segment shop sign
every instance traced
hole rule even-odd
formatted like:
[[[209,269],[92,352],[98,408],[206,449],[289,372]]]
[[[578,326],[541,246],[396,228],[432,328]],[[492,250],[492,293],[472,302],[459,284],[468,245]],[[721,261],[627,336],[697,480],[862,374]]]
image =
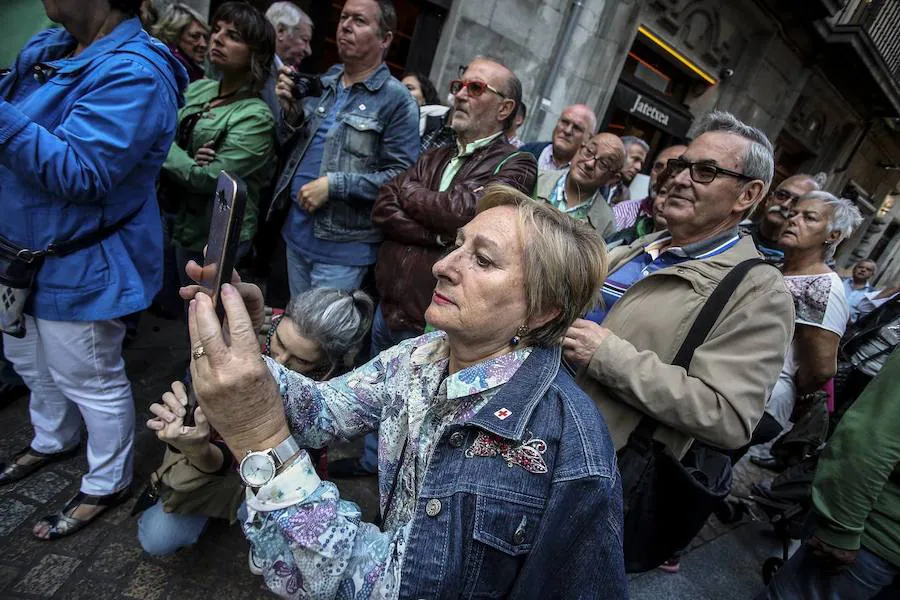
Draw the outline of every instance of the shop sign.
[[[618,108],[636,116],[655,125],[661,129],[674,135],[682,137],[688,132],[692,118],[689,113],[678,111],[666,105],[643,92],[639,92],[620,82],[617,86],[614,97],[614,103]]]
[[[637,113],[643,115],[656,122],[662,126],[667,127],[669,123],[669,114],[658,108],[646,100],[641,94],[637,94],[634,103],[629,112],[633,114]]]

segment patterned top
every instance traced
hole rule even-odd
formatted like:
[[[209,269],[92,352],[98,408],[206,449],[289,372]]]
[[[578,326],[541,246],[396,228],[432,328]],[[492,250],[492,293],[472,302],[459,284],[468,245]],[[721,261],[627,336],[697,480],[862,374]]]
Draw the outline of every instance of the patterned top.
[[[280,387],[290,428],[301,446],[319,447],[337,439],[352,438],[377,429],[379,433],[379,482],[384,531],[361,521],[360,509],[354,503],[340,499],[336,486],[318,478],[305,454],[255,495],[247,491],[248,515],[243,527],[253,552],[254,561],[262,567],[267,586],[283,598],[310,598],[397,599],[405,551],[417,500],[434,444],[447,426],[469,421],[516,372],[532,351],[527,347],[474,365],[448,376],[449,346],[444,332],[434,332],[399,344],[347,375],[325,382],[314,382],[267,359],[266,363]]]
[[[843,284],[838,276],[832,272],[826,274],[785,276],[785,282],[794,299],[797,323],[827,329],[842,337],[849,317],[849,307],[845,297]]]

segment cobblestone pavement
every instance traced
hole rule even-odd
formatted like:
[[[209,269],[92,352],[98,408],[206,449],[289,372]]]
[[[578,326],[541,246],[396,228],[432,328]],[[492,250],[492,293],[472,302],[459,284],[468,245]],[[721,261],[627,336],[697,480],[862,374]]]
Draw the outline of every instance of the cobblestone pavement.
[[[167,558],[156,558],[143,553],[136,538],[136,519],[130,515],[134,500],[108,512],[84,530],[68,538],[52,542],[37,541],[30,533],[35,520],[54,512],[78,490],[80,477],[87,468],[83,450],[78,458],[49,466],[22,482],[0,488],[0,599],[79,599],[184,600],[188,598],[214,598],[224,600],[270,597],[259,579],[247,571],[246,543],[237,527],[214,521],[196,545]],[[632,598],[713,599],[733,598],[750,600],[761,588],[759,570],[763,557],[774,552],[774,541],[764,536],[760,525],[723,525],[713,518],[691,545],[677,576],[654,571],[631,579]],[[182,324],[144,315],[137,340],[125,353],[136,402],[135,487],[139,490],[162,458],[162,446],[143,425],[149,417],[148,406],[185,372],[189,344]],[[0,407],[0,458],[4,458],[28,444],[32,434],[27,411],[27,398],[22,398]],[[369,521],[377,510],[375,477],[337,482],[343,496],[358,503]],[[757,470],[741,468],[736,475],[736,488],[744,489],[761,476]],[[331,459],[352,454],[357,448],[345,445],[330,450]]]

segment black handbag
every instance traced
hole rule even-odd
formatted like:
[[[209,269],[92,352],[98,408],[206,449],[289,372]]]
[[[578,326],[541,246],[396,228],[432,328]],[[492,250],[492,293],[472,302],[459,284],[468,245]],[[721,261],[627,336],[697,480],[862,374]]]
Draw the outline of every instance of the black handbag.
[[[649,416],[644,416],[624,447],[618,452],[618,463],[623,488],[624,510],[624,552],[626,572],[633,573],[646,571],[657,567],[689,544],[715,509],[730,493],[732,477],[731,460],[725,452],[697,442],[693,444],[681,461],[662,443],[652,438],[659,422]],[[672,363],[688,370],[694,351],[703,342],[742,279],[750,269],[766,262],[761,259],[749,259],[735,266],[722,280],[707,300],[694,322]]]
[[[52,244],[43,250],[32,250],[23,248],[0,236],[0,331],[17,338],[23,338],[26,334],[24,313],[37,274],[47,257],[61,257],[69,255],[102,241],[120,229],[135,217],[143,209],[143,205],[112,224],[100,228],[76,239]]]

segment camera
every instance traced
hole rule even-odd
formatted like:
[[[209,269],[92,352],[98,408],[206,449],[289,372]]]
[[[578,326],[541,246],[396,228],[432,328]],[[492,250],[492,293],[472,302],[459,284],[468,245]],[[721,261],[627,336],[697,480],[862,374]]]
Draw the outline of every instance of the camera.
[[[290,74],[293,83],[291,89],[292,96],[297,100],[307,97],[316,97],[321,96],[324,90],[320,79],[317,75],[295,72]]]

